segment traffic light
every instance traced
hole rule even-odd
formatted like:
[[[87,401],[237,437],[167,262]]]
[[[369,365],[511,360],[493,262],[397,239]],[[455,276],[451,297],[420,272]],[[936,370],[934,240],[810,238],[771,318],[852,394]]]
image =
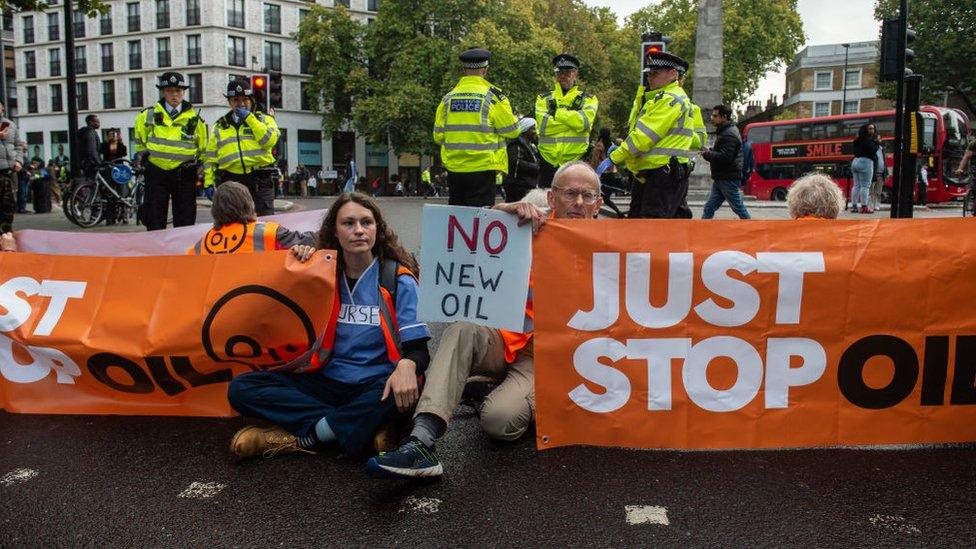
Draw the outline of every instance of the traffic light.
[[[916,31],[903,25],[899,19],[885,19],[883,23],[882,30],[879,78],[882,81],[895,81],[904,76],[912,74],[911,70],[906,66],[913,59],[915,54],[913,50],[907,47],[916,37]]]
[[[653,32],[642,35],[641,54],[641,69],[646,68],[647,56],[652,53],[665,52],[667,49],[667,45],[671,42],[671,38],[660,33]]]
[[[268,102],[271,108],[283,108],[282,73],[279,71],[269,71],[268,90]]]
[[[269,78],[267,74],[257,74],[251,76],[251,88],[256,109],[261,112],[268,113],[268,92]]]

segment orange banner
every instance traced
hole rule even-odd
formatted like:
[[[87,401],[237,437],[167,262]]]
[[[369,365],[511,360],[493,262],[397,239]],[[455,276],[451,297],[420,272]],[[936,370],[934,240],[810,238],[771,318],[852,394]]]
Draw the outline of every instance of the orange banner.
[[[755,448],[974,441],[976,430],[976,233],[961,219],[857,221],[759,221],[605,220],[548,223],[536,240],[534,250],[535,355],[538,447],[544,449],[573,444],[651,448]]]
[[[277,366],[308,348],[325,322],[335,287],[335,263],[332,251],[320,251],[304,265],[285,252],[231,255],[110,258],[9,253],[0,254],[0,407],[10,412],[204,416],[227,416],[233,413],[226,399],[227,383],[235,374]]]

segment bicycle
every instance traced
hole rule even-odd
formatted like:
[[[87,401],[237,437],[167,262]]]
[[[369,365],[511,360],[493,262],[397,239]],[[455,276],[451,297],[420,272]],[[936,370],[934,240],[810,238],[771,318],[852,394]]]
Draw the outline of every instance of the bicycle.
[[[110,203],[114,203],[119,220],[127,221],[134,218],[137,223],[142,223],[139,211],[145,197],[145,191],[142,170],[133,170],[128,159],[119,159],[114,161],[100,164],[93,179],[82,180],[75,182],[69,196],[65,201],[67,205],[65,213],[69,220],[83,228],[91,228],[101,222]],[[118,185],[127,185],[128,191],[124,197],[119,193],[116,185],[110,185],[105,178],[106,171]]]

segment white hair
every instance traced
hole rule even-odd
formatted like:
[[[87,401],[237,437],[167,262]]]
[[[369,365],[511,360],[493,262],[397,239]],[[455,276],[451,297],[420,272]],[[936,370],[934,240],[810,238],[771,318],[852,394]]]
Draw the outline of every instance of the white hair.
[[[828,176],[819,172],[812,172],[798,179],[790,186],[787,196],[787,202],[788,210],[792,218],[811,217],[830,219],[835,219],[844,208],[845,202],[842,192],[836,183]]]
[[[540,208],[548,208],[549,206],[547,198],[548,193],[547,189],[535,188],[528,191],[528,193],[518,202],[523,202],[532,204]]]

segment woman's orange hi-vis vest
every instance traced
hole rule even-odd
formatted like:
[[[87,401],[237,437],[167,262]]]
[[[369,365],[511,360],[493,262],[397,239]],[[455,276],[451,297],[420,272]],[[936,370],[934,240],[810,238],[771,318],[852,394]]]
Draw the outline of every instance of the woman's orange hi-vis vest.
[[[227,224],[218,228],[211,228],[201,240],[187,250],[188,255],[203,255],[233,253],[249,253],[267,251],[272,251],[276,249],[276,235],[280,225],[273,222],[252,222],[245,224],[237,223]]]

